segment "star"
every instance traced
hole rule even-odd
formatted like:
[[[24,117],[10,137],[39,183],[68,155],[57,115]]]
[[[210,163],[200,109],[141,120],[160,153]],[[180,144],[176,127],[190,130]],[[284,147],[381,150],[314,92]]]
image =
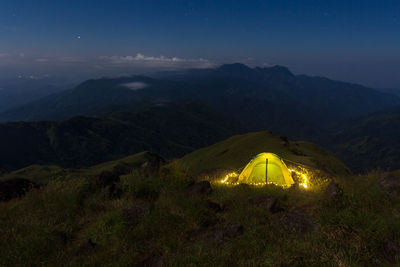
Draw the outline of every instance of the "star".
[[[81,36],[77,36],[77,39],[81,39]]]

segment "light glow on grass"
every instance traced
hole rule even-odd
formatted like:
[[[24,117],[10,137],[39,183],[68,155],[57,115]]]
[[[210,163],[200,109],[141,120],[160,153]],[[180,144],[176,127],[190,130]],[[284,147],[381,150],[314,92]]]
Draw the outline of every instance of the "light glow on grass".
[[[289,169],[289,172],[294,173],[296,173],[300,178],[301,176],[302,180],[299,184],[301,186],[305,189],[307,189],[308,188],[309,180],[306,174],[293,169]]]
[[[232,182],[228,180],[235,178],[239,176],[239,174],[235,172],[233,172],[226,174],[219,182],[225,185],[230,185],[235,186],[241,184],[237,182]],[[263,182],[261,183],[244,183],[246,184],[254,186],[261,187],[267,185],[274,185],[279,186],[283,188],[288,188],[291,186],[289,185],[278,185],[274,183],[270,182],[267,183]]]
[[[301,177],[301,181],[299,182],[299,186],[303,187],[304,189],[308,189],[309,187],[309,179],[306,174],[306,173],[293,169],[288,169],[290,173],[294,173],[298,175],[298,177]],[[222,184],[229,185],[238,185],[241,183],[229,181],[239,176],[237,172],[232,172],[227,174],[220,180],[221,185]],[[245,183],[250,185],[259,187],[271,184],[282,187],[283,188],[288,188],[292,186],[290,185],[278,185],[274,183],[270,182],[266,183]]]
[[[238,175],[236,172],[232,172],[225,175],[225,176],[220,182],[224,184],[233,184],[227,181],[231,178],[235,178],[239,176]]]

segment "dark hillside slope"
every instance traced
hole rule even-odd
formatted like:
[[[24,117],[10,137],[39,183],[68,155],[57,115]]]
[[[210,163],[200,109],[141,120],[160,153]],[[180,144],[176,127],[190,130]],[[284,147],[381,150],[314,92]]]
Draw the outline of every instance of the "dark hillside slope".
[[[56,164],[65,167],[71,167],[86,166],[118,158],[146,150],[155,152],[166,158],[181,156],[193,150],[216,142],[233,134],[241,128],[238,124],[211,111],[204,106],[193,102],[151,107],[135,113],[116,113],[103,117],[88,117],[78,116],[65,121],[21,122],[0,124],[0,168],[11,170],[34,164]]]
[[[377,169],[390,170],[400,169],[400,107],[383,112],[375,113],[357,120],[350,121],[341,126],[341,129],[331,141],[329,146],[332,151],[336,152],[338,156],[356,171]]]
[[[384,110],[389,107],[394,107],[400,104],[400,98],[393,94],[385,93],[361,85],[337,81],[322,77],[312,77],[303,75],[296,76],[298,85],[300,89],[292,91],[292,93],[300,103],[307,105],[314,105],[316,111],[323,123],[327,121],[335,121],[344,120],[350,118],[355,118],[376,111]]]

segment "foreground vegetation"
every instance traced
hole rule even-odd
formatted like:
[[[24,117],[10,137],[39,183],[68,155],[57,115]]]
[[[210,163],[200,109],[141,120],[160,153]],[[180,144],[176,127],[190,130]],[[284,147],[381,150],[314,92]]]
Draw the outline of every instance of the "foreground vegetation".
[[[323,265],[346,266],[395,264],[400,253],[400,202],[397,196],[384,191],[379,184],[382,173],[375,172],[364,176],[343,175],[334,178],[344,193],[334,201],[325,195],[326,182],[310,190],[292,189],[286,190],[272,186],[254,187],[244,185],[236,186],[225,186],[210,177],[212,192],[198,192],[188,191],[188,187],[196,178],[178,168],[162,168],[150,163],[147,153],[131,157],[81,170],[59,172],[41,188],[31,190],[23,197],[6,202],[0,202],[0,266],[44,265],[59,266],[106,265],[156,265],[187,266],[191,264],[203,266],[218,266]],[[297,206],[308,216],[315,226],[311,231],[290,232],[279,217]],[[276,209],[268,209],[248,201],[263,194],[277,199]],[[119,175],[120,179],[108,180],[99,180],[98,172],[107,171]],[[145,207],[142,214],[127,215],[130,207]],[[394,174],[400,177],[400,172]]]

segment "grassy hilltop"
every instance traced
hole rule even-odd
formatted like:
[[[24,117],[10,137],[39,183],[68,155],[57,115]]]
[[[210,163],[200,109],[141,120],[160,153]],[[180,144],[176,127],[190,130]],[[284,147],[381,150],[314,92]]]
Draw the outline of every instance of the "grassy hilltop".
[[[201,149],[166,165],[158,156],[147,152],[136,154],[126,158],[82,169],[63,169],[53,166],[31,166],[2,176],[0,180],[23,177],[47,184],[39,188],[30,190],[25,196],[0,203],[0,266],[48,265],[67,266],[98,265],[115,266],[137,265],[142,266],[186,266],[190,265],[207,266],[279,266],[342,265],[347,266],[395,264],[400,254],[400,201],[397,195],[386,191],[381,185],[381,177],[385,174],[377,172],[362,176],[352,175],[343,163],[317,146],[306,142],[291,142],[283,146],[281,138],[265,132],[259,132],[230,138],[207,148]],[[343,193],[333,199],[324,194],[328,184],[324,183],[310,190],[294,189],[283,189],[273,186],[255,187],[243,185],[237,186],[226,186],[211,180],[211,188],[205,187],[205,191],[195,191],[192,184],[194,175],[207,169],[220,168],[238,168],[245,164],[259,149],[274,152],[288,159],[323,169],[332,175]],[[400,171],[391,174],[400,178]],[[266,205],[272,200],[274,205]]]
[[[280,137],[270,132],[264,131],[234,136],[208,147],[200,149],[186,155],[173,163],[186,169],[192,175],[197,175],[204,171],[221,168],[225,169],[238,170],[242,168],[250,161],[252,157],[262,152],[271,152],[276,154],[285,160],[291,161],[324,171],[332,175],[346,175],[351,173],[347,167],[331,153],[320,147],[312,143],[303,141],[289,141],[284,137]]]

